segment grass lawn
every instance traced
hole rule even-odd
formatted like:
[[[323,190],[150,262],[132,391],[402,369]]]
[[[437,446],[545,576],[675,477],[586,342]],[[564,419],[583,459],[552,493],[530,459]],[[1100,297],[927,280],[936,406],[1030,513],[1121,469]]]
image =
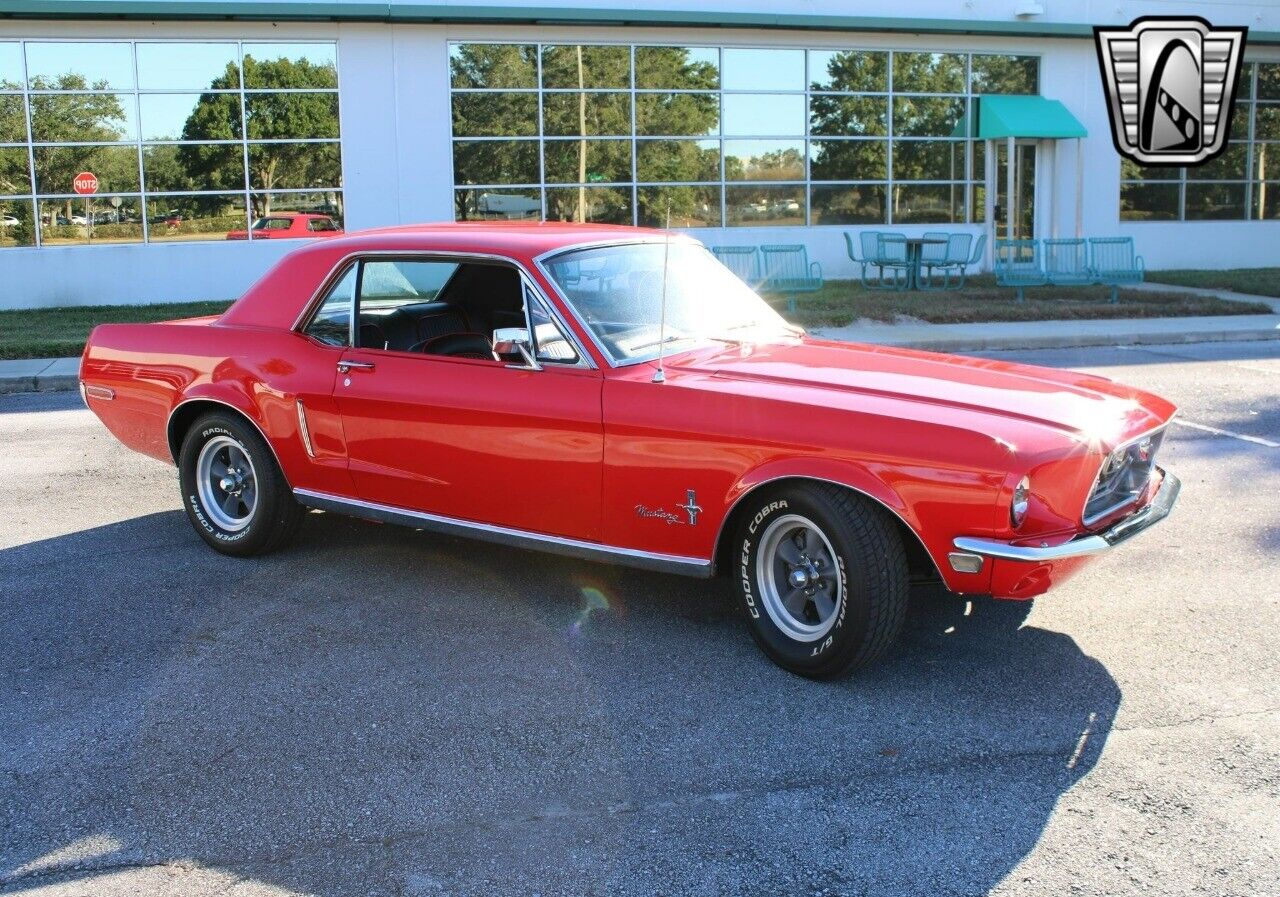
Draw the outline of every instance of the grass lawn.
[[[93,327],[101,323],[135,323],[159,321],[220,313],[231,304],[227,301],[172,304],[64,307],[41,309],[0,311],[0,359],[9,359],[77,356],[82,353],[87,336]]]
[[[1227,290],[1245,294],[1273,297],[1280,297],[1280,267],[1232,269],[1218,271],[1198,270],[1172,270],[1147,272],[1147,279],[1154,283]]]
[[[994,275],[970,276],[964,289],[945,292],[897,292],[866,291],[858,281],[828,281],[820,292],[797,295],[798,312],[789,315],[784,297],[769,296],[771,303],[788,318],[805,327],[843,326],[862,318],[892,323],[902,315],[933,323],[957,323],[1083,319],[1174,317],[1210,315],[1267,314],[1272,310],[1263,304],[1236,302],[1175,292],[1163,293],[1121,290],[1116,305],[1109,302],[1109,287],[1043,287],[1026,289],[1026,303],[1017,304],[1013,289],[995,286]]]

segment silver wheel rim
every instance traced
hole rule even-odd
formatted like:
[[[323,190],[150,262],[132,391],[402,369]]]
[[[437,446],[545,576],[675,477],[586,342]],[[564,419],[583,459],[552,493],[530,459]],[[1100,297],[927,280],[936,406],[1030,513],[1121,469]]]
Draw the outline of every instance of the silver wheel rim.
[[[252,460],[242,444],[228,436],[219,435],[208,441],[201,449],[196,466],[197,491],[204,511],[218,527],[229,532],[237,532],[250,525],[257,505],[256,474]]]
[[[789,638],[803,642],[817,641],[828,634],[839,618],[842,609],[843,587],[833,548],[824,533],[809,518],[796,514],[788,514],[771,522],[762,535],[756,562],[756,579],[765,609],[773,623]]]

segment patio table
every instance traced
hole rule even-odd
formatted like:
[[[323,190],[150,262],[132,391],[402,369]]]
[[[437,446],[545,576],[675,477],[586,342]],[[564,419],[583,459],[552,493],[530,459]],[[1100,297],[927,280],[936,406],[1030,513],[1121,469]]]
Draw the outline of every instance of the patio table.
[[[882,238],[886,242],[905,242],[906,252],[907,290],[921,290],[919,273],[921,264],[922,247],[927,244],[933,245],[947,242],[946,239],[935,237],[906,237],[887,235]]]

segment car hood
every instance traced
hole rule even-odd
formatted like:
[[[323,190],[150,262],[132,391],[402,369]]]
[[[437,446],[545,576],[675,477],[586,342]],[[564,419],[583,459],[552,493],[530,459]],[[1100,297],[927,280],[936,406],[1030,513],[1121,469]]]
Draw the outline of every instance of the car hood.
[[[826,391],[880,397],[1010,418],[1059,430],[1092,442],[1114,443],[1167,422],[1177,408],[1161,398],[1099,376],[998,361],[879,346],[818,340],[807,337],[788,342],[717,348],[686,354],[675,367],[715,377],[793,387],[806,392],[796,397],[818,404],[836,404],[815,393]]]

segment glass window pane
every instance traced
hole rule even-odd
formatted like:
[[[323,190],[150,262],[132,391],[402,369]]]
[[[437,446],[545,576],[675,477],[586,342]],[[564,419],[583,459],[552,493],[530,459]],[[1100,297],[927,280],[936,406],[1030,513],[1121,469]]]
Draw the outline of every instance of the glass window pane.
[[[631,190],[627,188],[571,187],[546,189],[546,219],[550,221],[570,221],[617,224],[632,224]]]
[[[569,93],[548,93],[543,95],[543,128],[545,134],[561,136],[622,136],[631,134],[631,102],[629,94],[609,93],[573,92]]]
[[[1280,104],[1260,103],[1256,105],[1254,138],[1258,140],[1280,140]],[[1237,139],[1244,139],[1248,131],[1242,129],[1238,130],[1233,127],[1231,136]]]
[[[359,310],[363,319],[366,310],[387,309],[411,303],[434,299],[460,266],[454,261],[416,261],[398,260],[394,261],[365,261],[359,282],[360,298]]]
[[[1183,169],[1174,167],[1141,165],[1130,160],[1121,159],[1121,180],[1126,181],[1180,181]],[[974,145],[981,148],[981,141]]]
[[[1185,188],[1185,220],[1236,220],[1245,218],[1245,184],[1223,183],[1218,184],[1189,182]]]
[[[975,54],[972,58],[972,83],[971,92],[975,94],[1035,94],[1039,92],[1038,79],[1039,57]]]
[[[1247,177],[1248,143],[1232,143],[1215,159],[1202,165],[1186,169],[1187,180],[1245,180]]]
[[[1264,220],[1271,220],[1280,219],[1280,182],[1260,182],[1253,185],[1255,217]]]
[[[656,136],[695,136],[714,135],[719,133],[720,98],[718,94],[673,93],[669,94],[640,94],[636,96],[636,130],[638,134]]]
[[[882,224],[887,222],[886,184],[868,184],[864,185],[846,185],[816,186],[811,189],[811,220],[814,225],[852,224]]]
[[[240,87],[238,48],[235,43],[155,43],[143,42],[136,45],[139,88],[144,89],[236,89]]]
[[[893,132],[895,136],[922,136],[945,137],[960,136],[955,133],[965,112],[965,101],[961,98],[895,96],[893,104]]]
[[[1120,219],[1130,221],[1157,220],[1177,220],[1179,215],[1179,183],[1131,183],[1121,183],[1120,204]]]
[[[0,247],[16,247],[33,246],[35,242],[35,228],[33,224],[32,202],[28,200],[0,200]]]
[[[805,221],[805,196],[803,186],[754,186],[731,186],[726,188],[726,223],[730,226],[794,226],[803,225]]]
[[[635,79],[637,89],[692,90],[716,90],[719,86],[719,50],[715,48],[655,47],[636,47],[635,52]]]
[[[64,245],[118,243],[136,243],[142,241],[143,235],[139,198],[132,196],[116,196],[96,195],[92,197],[40,201],[41,241],[43,245]]]
[[[1253,104],[1247,102],[1237,101],[1229,121],[1230,125],[1228,139],[1244,140],[1248,138],[1249,121]]]
[[[535,45],[515,44],[490,44],[468,43],[451,45],[449,50],[450,60],[451,86],[455,88],[510,89],[537,89],[537,54]]]
[[[256,229],[266,217],[297,213],[327,217],[340,231],[343,226],[343,194],[339,191],[321,191],[301,193],[251,193],[250,213]],[[251,239],[258,239],[264,236],[251,231]]]
[[[1253,176],[1258,179],[1264,180],[1272,178],[1280,178],[1280,143],[1260,142],[1254,144],[1254,167]]]
[[[542,53],[542,69],[543,87],[548,89],[563,88],[629,88],[631,84],[630,63],[630,48],[623,46],[604,46],[568,45],[564,46],[544,46]]]
[[[961,141],[893,141],[893,180],[938,180],[949,181],[965,179],[965,143]]]
[[[809,55],[809,67],[810,89],[815,91],[886,92],[888,88],[888,53],[855,50],[833,51],[810,50]]]
[[[537,141],[524,140],[520,141],[456,141],[453,150],[455,184],[536,184],[539,180],[539,158]]]
[[[886,136],[888,131],[888,97],[857,97],[818,94],[810,96],[810,133],[814,135],[831,136]]]
[[[331,288],[305,329],[306,334],[330,346],[343,347],[350,345],[352,311],[354,304],[354,295],[357,278],[358,264],[351,264],[343,275]]]
[[[246,231],[248,226],[244,193],[195,196],[147,196],[148,241],[155,242],[227,240],[229,233]]]
[[[342,178],[339,143],[268,143],[250,145],[248,153],[250,189],[258,190],[333,188],[340,187]]]
[[[84,42],[74,43],[32,41],[26,44],[27,60],[27,72],[31,89],[83,90],[88,89],[132,89],[134,85],[133,57],[129,43]]]
[[[887,177],[887,141],[839,140],[815,140],[810,142],[810,178],[815,181],[871,181],[882,180]]]
[[[1280,63],[1257,63],[1257,99],[1264,100],[1280,100]],[[1248,96],[1242,83],[1241,87],[1242,95]],[[1242,80],[1247,73],[1247,69],[1242,75]]]
[[[454,136],[537,136],[538,130],[537,93],[510,93],[494,92],[454,94],[452,98],[452,124]]]
[[[725,94],[723,98],[724,112],[724,122],[723,131],[725,135],[758,136],[802,136],[805,132],[805,97],[800,94]]]
[[[147,192],[205,191],[216,190],[244,190],[244,163],[242,146],[238,144],[189,144],[169,144],[148,146],[143,149],[144,186]]]
[[[640,226],[663,227],[669,226],[676,228],[719,227],[721,223],[720,188],[715,185],[681,185],[683,186],[638,187],[639,221]]]
[[[242,137],[240,93],[203,93],[143,94],[139,97],[141,134],[144,141],[174,140],[238,140]]]
[[[805,87],[805,51],[797,49],[724,48],[722,55],[723,90],[770,91],[803,91]]]
[[[637,177],[639,181],[682,181],[687,182],[720,180],[720,145],[718,140],[639,140],[637,144]]]
[[[898,93],[963,93],[965,89],[965,56],[961,54],[949,54],[918,52],[894,52],[893,57],[893,90]]]
[[[488,190],[460,189],[455,192],[455,220],[461,221],[474,220],[537,220],[541,218],[542,203],[539,190]]]
[[[893,224],[921,223],[964,223],[965,183],[947,184],[895,184],[893,192]]]
[[[28,139],[24,98],[20,95],[8,95],[0,94],[0,143],[25,143]]]
[[[244,43],[243,77],[245,89],[337,88],[336,47],[333,43]]]
[[[557,140],[544,143],[545,182],[550,183],[589,183],[632,182],[631,145],[630,140]]]
[[[984,223],[986,219],[985,208],[985,188],[983,184],[979,183],[972,183],[970,191],[971,200],[970,203],[971,211],[970,220],[974,223]]]
[[[125,145],[111,146],[38,147],[34,148],[36,191],[45,195],[70,194],[74,192],[72,182],[77,174],[84,171],[93,172],[99,179],[99,192],[136,192],[140,189],[137,147]]]
[[[31,126],[35,142],[109,142],[138,140],[134,97],[130,94],[93,94],[59,93],[31,95]]]
[[[21,50],[21,44],[14,42],[0,43],[0,90],[18,90],[23,88],[23,70]]]
[[[28,153],[26,147],[0,147],[0,196],[28,195],[32,193],[30,177]]]
[[[338,138],[339,132],[338,93],[256,93],[247,95],[245,99],[248,139],[253,140],[266,139]]]
[[[724,145],[725,180],[735,181],[804,180],[804,140],[725,140]]]

